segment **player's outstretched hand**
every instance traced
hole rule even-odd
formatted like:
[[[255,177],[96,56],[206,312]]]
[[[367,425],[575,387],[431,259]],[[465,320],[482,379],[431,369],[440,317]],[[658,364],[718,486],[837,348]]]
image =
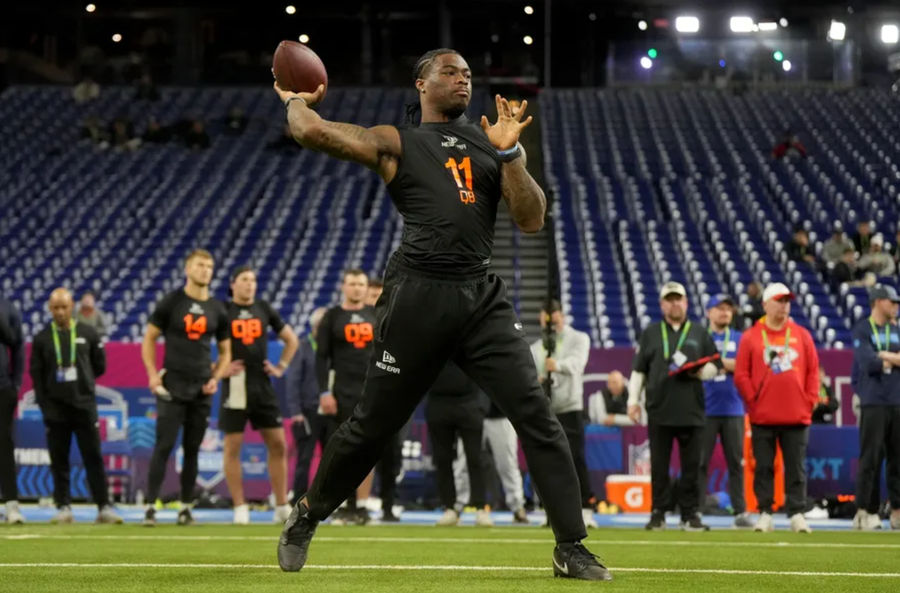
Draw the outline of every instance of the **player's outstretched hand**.
[[[492,145],[498,150],[506,150],[515,146],[523,129],[533,121],[532,115],[522,120],[527,107],[527,100],[522,102],[520,108],[514,112],[507,100],[498,94],[495,98],[498,116],[495,124],[490,124],[487,117],[483,115],[480,123]]]
[[[313,107],[322,101],[325,93],[325,85],[320,85],[314,93],[301,92],[297,93],[285,90],[278,86],[277,81],[273,85],[276,92],[283,104],[293,97],[298,97],[304,100],[309,107]]]

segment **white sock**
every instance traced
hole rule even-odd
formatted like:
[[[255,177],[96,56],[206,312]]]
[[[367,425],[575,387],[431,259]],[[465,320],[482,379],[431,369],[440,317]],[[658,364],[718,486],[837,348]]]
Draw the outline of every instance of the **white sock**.
[[[233,507],[235,511],[247,509],[248,511],[249,507],[247,503],[242,503],[244,504],[236,505]]]

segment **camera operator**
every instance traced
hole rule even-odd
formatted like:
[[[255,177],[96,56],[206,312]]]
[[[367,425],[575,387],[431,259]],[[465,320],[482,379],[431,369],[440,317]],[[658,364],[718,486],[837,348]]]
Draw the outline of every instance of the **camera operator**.
[[[550,395],[552,412],[556,415],[565,432],[579,479],[585,523],[588,527],[596,526],[593,519],[593,507],[596,501],[591,489],[585,462],[583,376],[589,355],[590,339],[588,335],[567,325],[560,303],[556,300],[548,300],[541,312],[542,339],[533,343],[531,349],[538,372],[539,379]]]

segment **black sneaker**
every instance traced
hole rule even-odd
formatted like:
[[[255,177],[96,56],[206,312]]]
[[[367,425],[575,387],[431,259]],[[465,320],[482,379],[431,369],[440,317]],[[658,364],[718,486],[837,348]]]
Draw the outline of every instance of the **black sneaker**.
[[[143,526],[152,527],[156,526],[156,519],[155,515],[156,513],[155,508],[151,507],[146,510],[144,518],[142,522]]]
[[[553,554],[553,568],[555,577],[569,578],[593,581],[611,581],[612,577],[607,568],[600,563],[598,558],[579,542],[572,544],[558,544],[555,548]]]
[[[399,517],[395,516],[392,511],[388,510],[389,511],[383,512],[381,519],[381,523],[396,523],[400,521]]]
[[[279,539],[277,553],[279,564],[282,570],[288,572],[295,572],[300,570],[306,562],[310,542],[315,532],[318,522],[308,517],[309,509],[304,503],[298,502],[293,508],[289,518],[285,523]]]
[[[360,526],[366,525],[372,520],[368,511],[365,507],[360,507],[354,511],[350,522]]]
[[[176,523],[178,525],[185,526],[193,524],[194,520],[192,516],[191,512],[189,508],[183,508],[178,514]]]
[[[653,511],[649,520],[645,527],[646,530],[664,530],[666,526],[665,513],[657,511]]]
[[[684,531],[710,531],[710,526],[703,524],[699,513],[695,513],[694,515],[686,518],[682,517],[681,528]]]

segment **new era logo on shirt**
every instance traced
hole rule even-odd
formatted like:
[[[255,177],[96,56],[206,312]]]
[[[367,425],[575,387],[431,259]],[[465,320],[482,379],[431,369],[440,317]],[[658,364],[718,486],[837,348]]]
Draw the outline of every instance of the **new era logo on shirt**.
[[[396,363],[396,359],[388,352],[383,350],[382,361],[375,362],[375,366],[383,371],[385,371],[394,374],[400,374],[400,369],[393,365]]]
[[[193,314],[200,315],[204,315],[205,313],[204,309],[200,305],[196,303],[192,303],[189,312]]]
[[[392,364],[396,363],[396,359],[389,353],[386,351],[383,352],[382,362],[390,364]]]

